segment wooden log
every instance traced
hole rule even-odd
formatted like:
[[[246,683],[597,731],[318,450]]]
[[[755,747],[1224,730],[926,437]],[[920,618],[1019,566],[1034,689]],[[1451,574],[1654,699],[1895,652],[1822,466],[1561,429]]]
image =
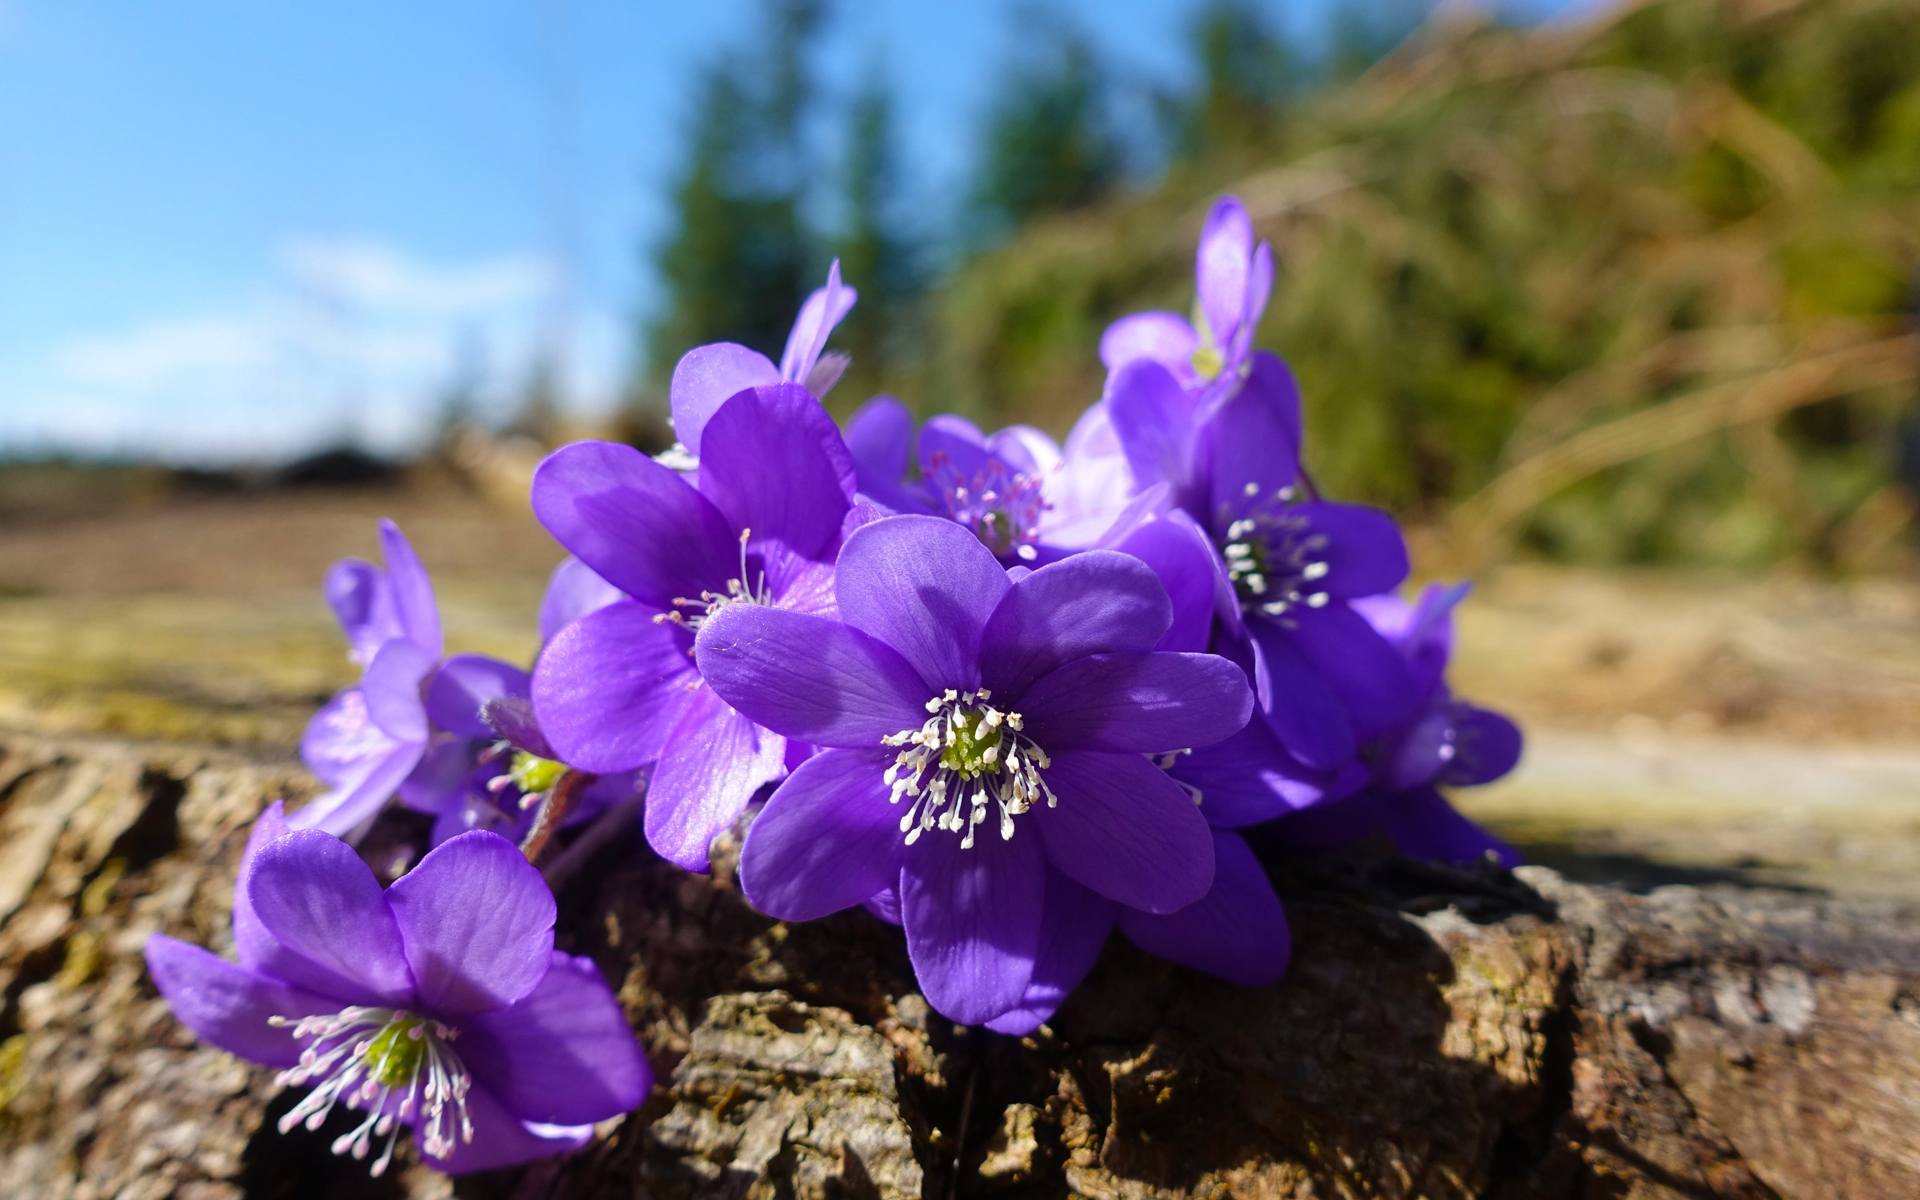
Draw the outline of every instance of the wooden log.
[[[915,991],[900,932],[859,911],[791,927],[755,914],[733,886],[724,844],[713,877],[689,876],[649,855],[635,831],[611,840],[561,888],[560,944],[601,963],[656,1065],[660,1085],[638,1113],[604,1123],[585,1151],[518,1170],[450,1182],[412,1161],[382,1181],[326,1151],[335,1129],[279,1135],[273,1122],[294,1103],[268,1072],[201,1045],[171,1019],[143,970],[144,939],[161,931],[230,953],[230,886],[250,821],[274,798],[305,799],[313,784],[296,766],[185,746],[0,734],[0,1196],[53,1198],[436,1197],[738,1199],[766,1197],[1443,1197],[1544,1200],[1608,1197],[1848,1198],[1920,1196],[1920,933],[1904,907],[1777,892],[1667,888],[1644,897],[1573,885],[1543,868],[1454,870],[1384,856],[1266,857],[1294,925],[1294,966],[1274,988],[1240,989],[1154,959],[1118,939],[1046,1030],[1023,1040],[952,1026]],[[361,849],[390,878],[418,854],[421,823],[395,814]]]

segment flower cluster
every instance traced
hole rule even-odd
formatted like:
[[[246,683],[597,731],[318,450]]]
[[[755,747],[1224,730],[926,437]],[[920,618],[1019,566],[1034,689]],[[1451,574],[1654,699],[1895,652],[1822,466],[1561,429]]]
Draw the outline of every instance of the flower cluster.
[[[1411,854],[1457,860],[1515,855],[1452,809],[1439,787],[1490,781],[1517,762],[1521,736],[1508,720],[1455,699],[1443,680],[1460,587],[1429,587],[1411,606],[1394,596],[1410,571],[1401,532],[1384,512],[1324,498],[1303,469],[1300,389],[1284,361],[1252,344],[1274,280],[1273,257],[1238,200],[1216,203],[1200,236],[1194,316],[1149,312],[1116,321],[1100,342],[1108,383],[1063,444],[1024,425],[988,433],[954,415],[917,422],[900,400],[874,397],[840,430],[821,403],[847,363],[823,347],[857,297],[835,269],[803,306],[779,364],[730,343],[695,348],[673,372],[670,401],[677,444],[658,458],[606,441],[565,445],[541,464],[531,485],[534,512],[567,553],[541,609],[541,650],[533,669],[444,651],[431,585],[398,529],[381,527],[387,565],[339,564],[326,588],[365,677],[317,714],[302,748],[329,792],[285,821],[270,813],[256,832],[234,905],[239,966],[160,938],[149,949],[155,978],[190,1027],[312,1089],[286,1120],[317,1122],[337,1103],[368,1114],[336,1147],[357,1155],[410,1122],[430,1159],[456,1171],[570,1144],[566,1128],[637,1104],[646,1072],[597,974],[551,949],[553,902],[528,859],[561,820],[625,812],[644,788],[644,837],[664,859],[705,872],[712,842],[758,805],[740,850],[739,885],[761,912],[795,922],[858,906],[899,926],[926,999],[948,1018],[1014,1035],[1036,1030],[1082,980],[1115,928],[1147,951],[1247,986],[1278,980],[1291,953],[1285,913],[1245,831],[1303,848],[1380,834]],[[433,851],[383,895],[342,841],[392,798],[436,815]]]

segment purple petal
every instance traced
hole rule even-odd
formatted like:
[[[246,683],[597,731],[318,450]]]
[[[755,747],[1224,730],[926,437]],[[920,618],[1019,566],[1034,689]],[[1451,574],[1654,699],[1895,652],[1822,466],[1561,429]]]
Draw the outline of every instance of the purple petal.
[[[302,759],[315,776],[330,786],[337,786],[349,779],[359,778],[373,761],[388,756],[402,744],[373,722],[363,689],[354,687],[343,690],[313,715],[304,730],[301,747]]]
[[[1139,488],[1166,481],[1180,494],[1191,486],[1195,465],[1195,416],[1192,399],[1165,367],[1150,360],[1137,360],[1121,368],[1112,380],[1105,402],[1112,423]]]
[[[1377,753],[1377,771],[1384,786],[1397,791],[1432,783],[1458,752],[1454,732],[1446,704],[1435,704],[1427,707],[1395,736],[1385,739],[1385,745]]]
[[[1264,721],[1254,720],[1233,737],[1179,757],[1171,769],[1174,778],[1200,792],[1202,814],[1214,828],[1238,828],[1263,822],[1349,793],[1366,783],[1367,771],[1357,762],[1332,772],[1309,767],[1290,756]]]
[[[700,490],[735,528],[751,533],[750,546],[777,542],[808,558],[829,557],[856,490],[855,470],[838,431],[820,403],[801,386],[792,384],[753,389],[733,396],[716,411],[707,426],[712,435],[699,469]]]
[[[1518,727],[1503,715],[1455,701],[1450,707],[1456,742],[1456,753],[1440,777],[1440,782],[1456,786],[1467,786],[1483,784],[1504,776],[1518,764],[1523,746],[1523,737]]]
[[[1204,313],[1216,346],[1231,346],[1246,314],[1249,267],[1255,244],[1251,219],[1238,199],[1229,195],[1216,200],[1204,225],[1195,259],[1199,306]]]
[[[1244,986],[1264,986],[1276,982],[1284,973],[1290,954],[1290,935],[1282,907],[1264,870],[1243,840],[1234,833],[1215,831],[1215,882],[1204,898],[1178,911],[1161,915],[1123,908],[1117,921],[1128,938],[1151,953]]]
[[[542,732],[564,762],[590,772],[607,773],[637,768],[659,756],[668,734],[679,719],[698,677],[689,654],[691,640],[681,627],[654,621],[658,611],[625,599],[566,626],[544,650],[532,676],[532,698]]]
[[[916,669],[927,686],[936,692],[949,688],[970,691],[979,685],[978,654],[982,629],[1010,583],[1003,567],[970,531],[953,522],[925,516],[897,516],[869,524],[849,535],[837,562],[836,595],[842,620],[897,650]]]
[[[1047,1021],[1094,965],[1114,924],[1117,906],[1111,901],[1072,881],[1058,870],[1048,869],[1039,948],[1031,980],[1018,1006],[986,1023],[992,1031],[1012,1036],[1025,1036]]]
[[[344,1007],[339,1000],[319,996],[223,960],[201,948],[161,935],[152,935],[146,943],[145,955],[150,975],[176,1018],[204,1041],[248,1060],[283,1069],[297,1064],[302,1048],[288,1027],[271,1025],[270,1018],[277,1016],[293,1018],[334,1013]]]
[[[872,915],[878,919],[895,926],[900,926],[902,922],[897,875],[895,880],[885,889],[862,902],[862,906]]]
[[[1269,243],[1262,241],[1255,248],[1251,261],[1243,309],[1243,319],[1235,335],[1226,346],[1229,363],[1238,363],[1246,361],[1259,324],[1271,296],[1274,279],[1274,266],[1272,250]]]
[[[1299,445],[1293,438],[1282,403],[1257,378],[1239,390],[1207,425],[1203,435],[1209,459],[1211,500],[1209,515],[1219,533],[1223,514],[1228,520],[1258,507],[1270,505],[1297,482]],[[1293,412],[1297,414],[1297,388],[1293,389]],[[1290,372],[1285,381],[1292,386]]]
[[[882,779],[894,756],[890,749],[828,750],[803,762],[778,788],[750,826],[740,856],[740,887],[757,910],[784,921],[812,920],[864,902],[898,883],[905,847],[899,825],[902,807],[889,803],[891,790]]]
[[[977,426],[964,418],[949,414],[941,414],[929,419],[921,430],[917,445],[918,460],[924,473],[931,473],[940,468],[949,469],[962,479],[970,479],[986,470],[990,460],[985,436]]]
[[[1415,606],[1406,612],[1402,628],[1395,632],[1383,627],[1377,618],[1379,610],[1365,614],[1370,623],[1396,645],[1406,659],[1418,694],[1430,695],[1441,685],[1451,653],[1453,637],[1452,611],[1472,589],[1470,583],[1462,582],[1451,585],[1429,583],[1422,591]]]
[[[1101,339],[1099,350],[1101,361],[1110,373],[1132,362],[1143,359],[1160,363],[1185,384],[1197,382],[1192,365],[1192,356],[1199,346],[1199,337],[1189,322],[1180,316],[1167,312],[1149,311],[1123,317],[1108,326]]]
[[[839,262],[836,258],[830,266],[826,285],[812,292],[804,302],[793,326],[783,352],[779,375],[784,381],[803,383],[811,373],[832,330],[857,302],[857,291],[841,282]]]
[[[538,616],[540,643],[545,647],[565,625],[622,598],[622,593],[576,558],[569,556],[555,568],[542,601]]]
[[[1017,830],[1012,840],[1002,840],[984,827],[971,848],[961,849],[959,836],[936,829],[908,849],[900,876],[903,922],[915,974],[931,1007],[960,1024],[981,1024],[1018,1006],[1031,980],[1039,944],[1046,868],[1040,839],[1030,830]]]
[[[1318,553],[1328,570],[1316,586],[1334,598],[1364,596],[1394,590],[1406,577],[1410,567],[1404,540],[1394,519],[1376,508],[1336,503],[1305,503],[1291,508],[1290,513],[1306,521],[1327,544]]]
[[[1137,558],[1111,551],[1090,551],[1035,570],[1009,587],[988,619],[981,641],[982,682],[997,695],[1020,696],[1036,680],[1075,658],[1102,651],[1144,651],[1152,648],[1166,631],[1172,616],[1164,589],[1151,568]]]
[[[429,733],[428,719],[421,693],[421,684],[434,669],[437,659],[412,640],[396,639],[381,647],[364,675],[361,686],[369,716],[386,733],[397,740],[407,742],[424,742]]]
[[[272,961],[271,972],[290,983],[330,996],[340,980],[352,981],[359,991],[337,997],[352,1002],[404,1007],[412,1002],[414,990],[397,926],[372,871],[345,842],[317,830],[295,831],[263,845],[243,883],[262,930],[287,951]]]
[[[757,789],[784,773],[785,740],[728,707],[711,689],[703,686],[691,696],[683,717],[668,738],[647,793],[644,822],[646,837],[656,852],[687,871],[708,871],[708,847],[713,837],[732,827]]]
[[[1121,904],[1157,912],[1173,911],[1202,897],[1213,876],[1213,846],[1206,821],[1188,794],[1143,755],[1071,751],[1055,755],[1042,777],[1058,798],[1057,805],[1035,807],[1028,820],[1035,820],[1044,839],[1047,860],[1076,881]]]
[[[1309,766],[1335,770],[1353,759],[1356,749],[1355,733],[1343,705],[1324,675],[1291,640],[1287,631],[1268,618],[1248,621],[1257,672],[1265,674],[1272,701],[1261,710],[1268,724],[1287,750]]]
[[[531,992],[545,974],[553,946],[554,900],[542,877],[515,845],[494,833],[478,830],[455,837],[430,851],[419,864],[393,884],[386,895],[421,1002],[435,1014],[483,1012],[512,1004]]]
[[[531,693],[531,676],[518,666],[475,653],[452,656],[443,663],[428,690],[426,713],[435,726],[465,738],[492,740],[497,736],[481,712],[488,701],[504,697],[529,698]]]
[[[1039,478],[1056,470],[1062,464],[1062,453],[1058,444],[1044,432],[1032,426],[1017,424],[1002,428],[987,437],[986,446],[990,454],[1008,465],[1016,472]]]
[[[1437,790],[1429,787],[1399,793],[1383,799],[1378,808],[1380,819],[1399,850],[1410,857],[1460,863],[1477,862],[1491,853],[1503,867],[1512,868],[1524,861],[1518,851],[1459,813]]]
[[[580,1149],[592,1138],[592,1126],[534,1126],[515,1118],[483,1085],[470,1089],[466,1106],[475,1131],[470,1142],[456,1136],[453,1152],[443,1160],[426,1154],[420,1139],[415,1140],[423,1161],[428,1165],[451,1176],[515,1165]]]
[[[294,829],[317,830],[336,836],[344,836],[376,814],[397,791],[417,766],[426,748],[425,741],[397,743],[385,753],[362,760],[340,778],[330,790],[301,807],[288,821]]]
[[[885,736],[919,727],[926,719],[925,703],[931,691],[901,655],[871,636],[838,621],[752,604],[731,604],[720,609],[704,622],[695,643],[700,674],[720,698],[757,722],[782,735],[825,746],[861,748],[876,747]]]
[[[380,524],[380,534],[386,567],[386,582],[391,591],[397,617],[406,637],[420,647],[431,659],[438,659],[443,653],[441,625],[433,589],[426,571],[405,537],[393,522],[383,519]]]
[[[1178,510],[1139,526],[1118,543],[1115,549],[1140,559],[1153,571],[1170,598],[1172,621],[1162,638],[1150,649],[1179,652],[1203,652],[1208,649],[1216,601],[1217,556],[1210,542],[1188,514]]]
[[[350,657],[362,666],[370,662],[381,645],[391,639],[404,636],[391,591],[382,572],[372,564],[359,559],[346,559],[334,563],[329,569],[323,584],[323,592],[350,644]]]
[[[261,848],[290,832],[282,801],[276,800],[257,818],[250,832],[237,875],[232,916],[236,953],[242,965],[252,969],[262,968],[283,947],[264,930],[253,910],[246,881]]]
[[[887,490],[899,488],[908,473],[912,453],[914,418],[906,405],[891,395],[881,394],[873,397],[854,412],[845,425],[844,439],[857,471],[860,490],[885,502]]]
[[[1133,476],[1103,400],[1096,402],[1084,412],[1068,435],[1059,469],[1044,483],[1044,495],[1050,507],[1043,511],[1039,528],[1042,541],[1052,545],[1073,548],[1089,546],[1104,536],[1127,505],[1134,488]]]
[[[1293,625],[1288,639],[1317,667],[1346,710],[1362,739],[1395,727],[1410,717],[1419,701],[1404,660],[1384,638],[1342,602],[1319,608],[1296,607],[1287,614]]]
[[[418,762],[395,791],[402,804],[417,811],[436,815],[465,794],[475,762],[476,745],[472,740],[438,732],[426,745]]]
[[[1230,736],[1246,725],[1253,708],[1253,697],[1242,669],[1219,655],[1145,652],[1089,655],[1067,663],[1038,681],[1014,702],[1025,719],[1028,736],[1050,753],[1076,749],[1111,751],[1162,752],[1207,745]]]
[[[738,543],[722,514],[673,471],[628,446],[604,442],[578,442],[555,451],[535,471],[531,500],[537,516],[556,539],[591,569],[632,597],[664,610],[678,597],[697,597],[703,589],[719,590],[737,571]]]
[[[1295,374],[1285,360],[1269,351],[1261,350],[1251,354],[1248,376],[1243,388],[1262,393],[1268,411],[1276,416],[1286,444],[1293,446],[1297,452],[1304,447],[1302,420],[1301,392]]]
[[[710,417],[726,400],[743,390],[782,382],[781,373],[767,357],[738,344],[720,343],[698,346],[682,357],[676,366],[669,387],[671,420],[676,437],[696,458],[700,454],[703,431]]]
[[[538,986],[513,1006],[464,1018],[457,1048],[478,1082],[521,1120],[558,1125],[590,1124],[633,1110],[644,1100],[652,1082],[649,1067],[620,1008],[592,960],[553,951]]]

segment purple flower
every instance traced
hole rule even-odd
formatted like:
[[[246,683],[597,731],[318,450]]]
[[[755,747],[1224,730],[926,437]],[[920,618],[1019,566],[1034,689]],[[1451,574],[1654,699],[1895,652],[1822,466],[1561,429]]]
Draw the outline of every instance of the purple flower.
[[[386,570],[360,560],[344,560],[331,567],[323,589],[347,637],[352,658],[366,668],[360,685],[341,691],[310,720],[302,740],[302,759],[329,790],[295,815],[294,825],[343,835],[374,815],[395,793],[411,807],[438,814],[463,791],[478,746],[454,729],[445,718],[475,695],[525,687],[526,674],[511,665],[477,655],[458,655],[442,662],[442,632],[432,584],[409,543],[392,522],[382,520],[380,531]]]
[[[1215,202],[1203,228],[1196,257],[1197,298],[1194,309],[1195,324],[1169,312],[1145,312],[1120,319],[1107,329],[1100,344],[1101,359],[1111,373],[1136,360],[1154,361],[1165,367],[1182,387],[1199,393],[1203,416],[1233,392],[1246,377],[1253,362],[1252,340],[1271,294],[1274,274],[1271,246],[1264,240],[1255,245],[1252,221],[1238,198],[1226,195]]]
[[[1154,651],[1173,619],[1167,594],[1149,568],[1131,556],[1095,550],[1013,577],[975,537],[951,521],[902,515],[870,524],[847,537],[834,580],[839,619],[752,605],[730,605],[709,616],[695,643],[702,674],[727,701],[774,731],[824,747],[780,785],[748,832],[740,867],[743,890],[758,908],[784,920],[808,919],[872,900],[895,887],[912,962],[931,1005],[958,1022],[990,1022],[1022,1007],[1031,987],[1081,972],[1090,927],[1115,903],[1154,913],[1173,913],[1206,895],[1215,875],[1215,840],[1189,796],[1145,756],[1218,741],[1245,725],[1252,700],[1240,669],[1216,656]]]
[[[1477,861],[1490,853],[1508,868],[1522,861],[1516,850],[1460,814],[1446,799],[1439,787],[1481,785],[1503,776],[1519,762],[1523,735],[1508,718],[1455,699],[1443,679],[1452,644],[1452,610],[1470,589],[1465,583],[1451,586],[1429,585],[1412,607],[1390,594],[1365,598],[1354,606],[1406,660],[1414,698],[1409,718],[1373,739],[1362,752],[1371,774],[1366,788],[1353,798],[1286,819],[1279,828],[1295,844],[1315,847],[1383,832],[1408,856],[1459,862]]]
[[[940,515],[966,526],[1007,565],[1049,562],[1099,543],[1117,524],[1125,526],[1130,512],[1153,504],[1132,497],[1132,477],[1102,405],[1088,409],[1069,436],[1065,451],[1041,430],[1020,424],[987,435],[967,419],[946,414],[929,419],[916,435],[912,415],[900,401],[884,394],[869,401],[847,423],[847,443],[857,468],[861,493],[895,512]]]
[[[233,905],[237,964],[175,939],[155,935],[145,948],[150,973],[178,1019],[206,1041],[246,1059],[281,1068],[280,1083],[312,1089],[280,1122],[282,1133],[303,1122],[316,1130],[337,1104],[366,1113],[364,1121],[334,1142],[333,1150],[362,1160],[384,1138],[373,1174],[386,1170],[400,1125],[411,1126],[429,1164],[455,1174],[517,1163],[584,1145],[595,1122],[635,1109],[650,1088],[650,1071],[618,1006],[592,962],[553,950],[554,900],[540,876],[510,843],[488,832],[473,832],[444,843],[386,892],[349,846],[320,831],[290,831],[277,804],[256,823],[243,863]]]
[[[785,383],[802,385],[816,397],[824,397],[848,364],[844,356],[821,356],[828,336],[857,301],[857,290],[841,283],[838,259],[831,264],[825,286],[810,293],[794,323],[779,366],[754,350],[732,343],[715,343],[694,348],[678,361],[670,383],[670,413],[680,453],[662,457],[676,467],[690,467],[701,459],[705,428],[720,406],[742,390]]]
[[[1391,518],[1375,509],[1298,497],[1299,389],[1286,365],[1270,353],[1256,352],[1239,389],[1215,402],[1206,391],[1188,390],[1161,362],[1142,358],[1121,366],[1110,382],[1105,404],[1139,487],[1166,486],[1175,504],[1193,516],[1218,550],[1226,639],[1219,649],[1241,661],[1254,681],[1260,712],[1292,755],[1315,768],[1335,769],[1353,759],[1358,742],[1407,718],[1410,690],[1402,658],[1347,602],[1396,587],[1409,571],[1405,545]]]
[[[697,485],[627,446],[588,441],[559,449],[540,466],[533,484],[534,510],[556,539],[623,596],[562,628],[535,666],[532,692],[541,730],[565,763],[598,774],[615,774],[656,762],[644,816],[648,840],[664,857],[690,870],[707,870],[707,843],[735,821],[758,786],[780,778],[808,749],[761,727],[704,685],[693,655],[694,633],[712,614],[733,606],[823,612],[832,610],[832,563],[853,508],[854,470],[837,430],[814,396],[795,384],[746,389],[720,405],[703,427]]]

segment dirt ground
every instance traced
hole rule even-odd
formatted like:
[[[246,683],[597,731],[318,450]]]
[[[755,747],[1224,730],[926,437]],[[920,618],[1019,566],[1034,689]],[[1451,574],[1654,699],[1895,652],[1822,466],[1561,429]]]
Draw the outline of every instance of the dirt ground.
[[[1527,757],[1509,780],[1457,796],[1463,807],[1522,845],[1529,855],[1581,878],[1644,886],[1673,882],[1762,882],[1857,893],[1920,895],[1920,582],[1887,578],[1841,582],[1786,575],[1758,578],[1670,572],[1600,572],[1525,565],[1494,571],[1462,608],[1453,677],[1459,694],[1512,713],[1530,734]],[[0,523],[0,725],[145,737],[207,738],[274,758],[291,755],[308,713],[356,675],[318,591],[327,564],[344,555],[377,556],[376,518],[398,520],[434,575],[451,647],[526,661],[534,649],[534,616],[546,576],[562,554],[529,515],[447,485],[156,500],[111,512]]]

